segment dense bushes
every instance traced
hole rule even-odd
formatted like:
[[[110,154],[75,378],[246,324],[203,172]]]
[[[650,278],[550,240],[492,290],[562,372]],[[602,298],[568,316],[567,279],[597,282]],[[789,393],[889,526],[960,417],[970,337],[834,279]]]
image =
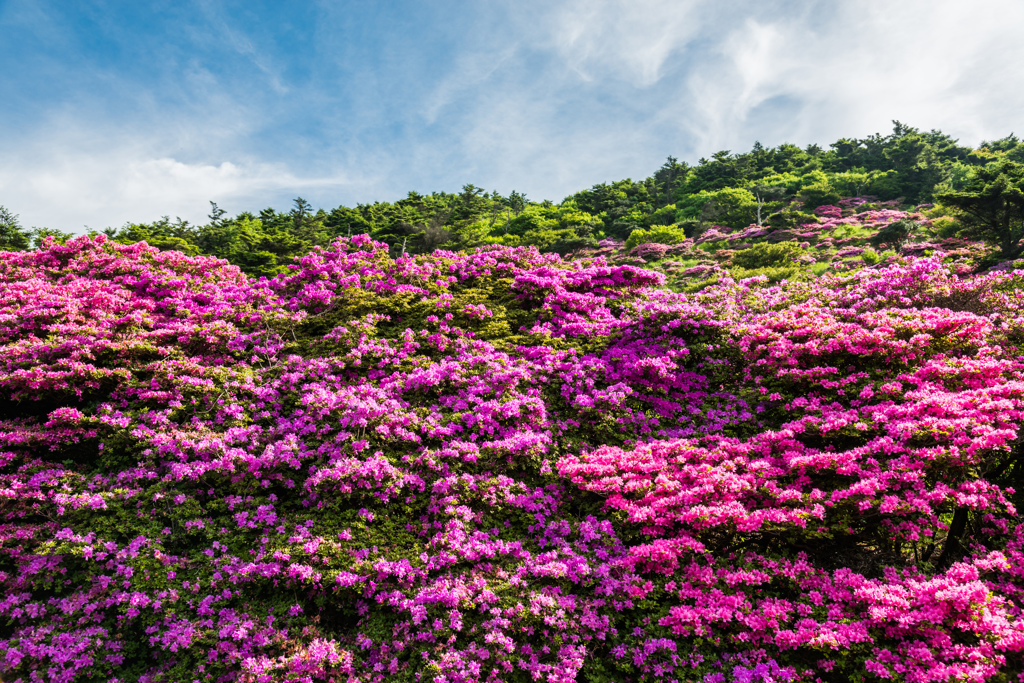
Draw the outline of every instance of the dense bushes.
[[[792,242],[781,242],[779,243],[760,243],[751,248],[737,252],[733,258],[733,263],[741,268],[752,269],[791,264],[805,252],[800,246]]]
[[[625,243],[625,249],[630,250],[641,244],[650,243],[654,243],[670,245],[684,242],[688,238],[683,228],[676,226],[653,226],[648,230],[639,229],[632,232]]]
[[[446,681],[1005,680],[1024,671],[1024,548],[1016,507],[1022,482],[1019,435],[1024,409],[1020,343],[1024,338],[1020,272],[961,278],[933,259],[778,285],[726,277],[694,295],[670,294],[658,273],[596,261],[572,263],[522,247],[393,259],[386,246],[360,235],[306,255],[285,276],[254,281],[220,260],[84,238],[36,252],[0,255],[0,398],[9,409],[0,420],[0,669],[3,680]],[[749,262],[781,263],[787,247],[766,244]]]

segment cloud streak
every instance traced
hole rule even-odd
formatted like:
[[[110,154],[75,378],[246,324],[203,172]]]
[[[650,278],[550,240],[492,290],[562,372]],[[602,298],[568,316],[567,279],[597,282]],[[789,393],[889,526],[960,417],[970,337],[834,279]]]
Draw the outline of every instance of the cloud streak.
[[[1015,0],[978,0],[970,5],[951,0],[822,0],[718,3],[706,0],[525,0],[488,3],[339,3],[328,0],[287,6],[254,0],[244,6],[205,0],[153,10],[88,2],[73,5],[14,0],[0,8],[0,29],[14,38],[0,49],[0,84],[11,96],[0,118],[0,142],[7,163],[0,171],[0,201],[30,224],[68,229],[95,228],[170,215],[201,222],[212,199],[230,211],[285,205],[297,194],[326,207],[401,198],[408,191],[456,191],[466,183],[556,200],[598,182],[650,175],[669,154],[693,162],[720,149],[747,150],[756,139],[766,145],[819,143],[889,131],[891,118],[925,129],[938,128],[969,144],[1023,130],[1019,112],[1024,110],[1024,46],[1015,35],[1024,22],[1024,6]]]
[[[281,205],[297,195],[331,191],[354,183],[345,175],[296,175],[286,164],[242,157],[215,163],[181,160],[165,153],[160,145],[145,137],[117,137],[113,148],[109,137],[101,144],[82,133],[63,133],[59,148],[37,142],[15,149],[0,171],[5,206],[21,216],[24,225],[55,227],[76,232],[120,226],[128,222],[148,222],[169,214],[195,223],[205,222],[211,199],[230,211],[257,210],[269,204]]]
[[[699,0],[574,0],[555,7],[549,19],[553,28],[551,39],[554,48],[574,72],[587,82],[602,81],[608,78],[621,79],[640,87],[650,87],[659,81],[664,63],[696,36],[702,27],[698,13],[706,3]]]
[[[689,96],[701,105],[691,124],[698,145],[708,149],[750,144],[751,135],[771,133],[764,142],[830,142],[841,136],[861,136],[887,130],[892,119],[927,128],[939,128],[974,145],[982,138],[1009,134],[1024,98],[1021,93],[1022,76],[1014,65],[1021,63],[1024,51],[1014,28],[1024,24],[1024,13],[1019,3],[996,0],[969,5],[943,0],[893,2],[861,0],[840,2],[823,18],[812,14],[773,21],[749,20],[731,30],[717,47],[716,57],[688,78]],[[774,100],[784,102],[788,123],[765,128],[758,119]]]

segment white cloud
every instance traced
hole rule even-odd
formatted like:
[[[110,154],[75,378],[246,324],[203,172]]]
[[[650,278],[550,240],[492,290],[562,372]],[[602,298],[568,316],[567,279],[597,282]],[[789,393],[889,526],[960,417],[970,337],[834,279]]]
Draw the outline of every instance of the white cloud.
[[[349,182],[345,176],[303,177],[295,175],[282,164],[243,159],[217,162],[186,162],[156,153],[140,140],[100,152],[87,148],[55,150],[35,146],[17,152],[0,171],[1,202],[19,216],[23,225],[55,228],[74,232],[120,226],[127,222],[148,222],[165,215],[178,216],[193,223],[205,223],[211,199],[231,213],[261,208],[274,201],[312,191],[341,187]]]
[[[257,22],[223,32],[225,50],[201,58],[180,57],[173,67],[139,76],[117,68],[68,70],[65,85],[75,79],[103,86],[74,88],[44,109],[44,121],[0,131],[6,164],[0,167],[0,201],[28,224],[75,230],[151,220],[166,214],[201,223],[212,199],[230,212],[285,205],[297,194],[325,207],[400,198],[407,191],[455,191],[468,181],[507,193],[514,189],[554,200],[598,182],[650,175],[668,154],[690,161],[722,149],[746,151],[756,139],[766,145],[819,143],[889,131],[891,118],[925,129],[938,128],[969,144],[1018,132],[1024,104],[1024,45],[1015,35],[1024,23],[1024,3],[1015,0],[809,0],[738,0],[729,4],[702,0],[510,0],[475,5],[461,13],[421,10],[417,22],[394,21],[402,6],[352,17],[344,5],[325,3],[314,27],[316,56],[297,56],[261,37],[273,27]],[[189,24],[201,39],[229,25],[215,11]],[[180,45],[168,46],[171,56],[192,54]]]
[[[200,40],[225,42],[237,53],[245,58],[264,74],[267,82],[278,95],[288,94],[289,89],[279,67],[267,52],[254,47],[254,40],[238,28],[237,23],[232,21],[225,10],[220,5],[207,0],[197,0],[196,4],[209,26],[193,27],[194,30],[200,33]],[[255,45],[260,45],[257,38]]]
[[[550,26],[552,44],[568,65],[586,81],[601,81],[608,77],[624,79],[640,87],[649,87],[660,79],[663,66],[667,59],[698,34],[700,23],[696,15],[705,0],[573,0],[557,7],[537,25]]]
[[[946,0],[845,0],[824,21],[810,14],[776,21],[750,20],[734,28],[717,47],[714,60],[689,78],[689,95],[698,108],[689,126],[699,148],[748,147],[754,136],[769,144],[785,141],[828,144],[841,136],[859,136],[888,131],[892,118],[926,129],[938,128],[973,145],[981,138],[1006,135],[1016,126],[1024,100],[1024,74],[1017,67],[1024,59],[1024,47],[1016,33],[1024,21],[1024,6],[1011,0],[991,0],[968,3]],[[784,102],[787,110],[784,120],[771,126],[757,118],[774,102]]]
[[[970,5],[952,0],[839,0],[835,2],[770,3],[749,1],[733,3],[596,0],[572,0],[547,7],[541,3],[528,3],[519,14],[517,60],[541,66],[519,80],[486,70],[487,77],[473,80],[467,96],[457,102],[464,117],[448,146],[471,172],[460,177],[500,189],[532,189],[531,196],[556,199],[597,182],[648,175],[669,153],[691,161],[721,149],[747,151],[756,139],[769,146],[786,142],[827,145],[841,137],[861,137],[890,130],[892,118],[926,130],[936,127],[970,144],[1024,129],[1018,122],[1024,103],[1024,47],[1015,34],[1024,21],[1024,5],[1014,0],[981,0]],[[527,61],[531,49],[546,58]]]
[[[486,47],[478,51],[462,53],[458,56],[453,67],[425,97],[424,105],[421,115],[428,124],[434,124],[442,112],[457,99],[465,96],[473,91],[487,90],[489,86],[493,87],[493,80],[497,72],[512,59],[516,52],[517,44]]]

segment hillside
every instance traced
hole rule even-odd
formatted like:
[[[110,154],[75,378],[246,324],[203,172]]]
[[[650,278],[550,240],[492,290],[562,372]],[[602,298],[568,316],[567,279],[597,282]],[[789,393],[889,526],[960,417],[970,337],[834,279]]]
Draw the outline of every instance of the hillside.
[[[1021,148],[1013,137],[973,150],[898,125],[893,136],[836,143],[830,150],[760,149],[577,194],[557,205],[468,193],[411,198],[379,208],[380,222],[348,232],[331,211],[212,217],[208,226],[140,225],[75,238],[24,230],[8,213],[0,262],[0,681],[16,681],[310,681],[556,682],[1009,681],[1024,674],[1024,438],[1024,286]],[[841,174],[862,174],[874,185],[839,192]],[[765,180],[787,173],[805,179],[783,191]]]
[[[1004,229],[1005,208],[993,199],[1010,203],[1013,225],[1024,225],[1024,144],[1013,135],[968,148],[939,131],[923,132],[895,121],[891,134],[839,139],[828,146],[783,144],[771,149],[756,143],[748,153],[723,150],[692,165],[671,157],[647,179],[602,183],[564,198],[561,203],[534,202],[515,190],[506,196],[468,183],[458,192],[409,193],[404,199],[317,210],[300,197],[289,212],[269,208],[230,216],[213,202],[208,224],[198,226],[167,218],[151,223],[132,223],[101,231],[114,241],[127,245],[143,241],[156,248],[221,257],[253,276],[274,276],[316,246],[327,247],[337,238],[363,234],[389,245],[390,256],[427,254],[437,249],[461,250],[488,245],[535,246],[542,251],[564,255],[621,242],[632,248],[642,242],[676,245],[692,238],[701,249],[680,260],[696,263],[714,251],[707,264],[727,262],[731,252],[766,241],[792,241],[814,247],[815,273],[824,272],[833,260],[846,260],[850,247],[871,246],[878,253],[900,253],[909,234],[915,240],[909,254],[936,249],[954,253],[972,267],[986,267],[1022,256],[1024,231]],[[45,228],[26,229],[12,213],[0,207],[0,248],[18,250],[40,245],[48,234],[63,242],[72,235]],[[863,242],[883,223],[895,221],[895,213],[915,224],[873,246]],[[957,240],[965,238],[991,246],[987,249]],[[715,240],[717,233],[732,234],[731,240]]]
[[[779,284],[725,277],[693,294],[671,293],[658,273],[633,266],[563,260],[522,247],[391,259],[387,246],[360,235],[307,255],[287,277],[256,281],[217,259],[115,244],[102,236],[0,255],[3,416],[0,487],[0,670],[4,680],[474,681],[1002,680],[1023,668],[1019,431],[1024,414],[1022,272],[962,275],[936,257]]]

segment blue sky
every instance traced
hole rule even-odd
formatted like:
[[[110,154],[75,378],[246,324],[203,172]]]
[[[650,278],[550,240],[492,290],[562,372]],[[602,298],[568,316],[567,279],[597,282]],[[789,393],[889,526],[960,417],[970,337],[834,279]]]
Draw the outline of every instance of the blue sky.
[[[288,207],[296,195],[324,208],[403,198],[408,191],[458,191],[465,183],[552,201],[600,182],[649,176],[671,155],[692,163],[719,150],[746,151],[757,140],[770,147],[788,141],[802,146],[890,131],[892,118],[922,129],[939,129],[969,144],[1024,131],[1024,40],[1024,4],[1018,0],[572,0],[380,1],[352,2],[0,0],[0,201],[27,226],[46,226],[76,232],[171,216],[203,223],[211,199],[230,212]]]

